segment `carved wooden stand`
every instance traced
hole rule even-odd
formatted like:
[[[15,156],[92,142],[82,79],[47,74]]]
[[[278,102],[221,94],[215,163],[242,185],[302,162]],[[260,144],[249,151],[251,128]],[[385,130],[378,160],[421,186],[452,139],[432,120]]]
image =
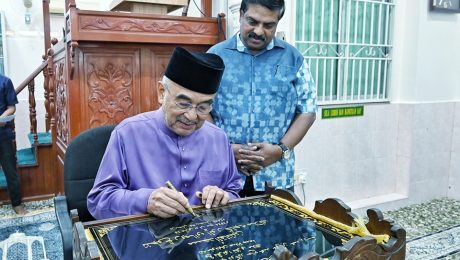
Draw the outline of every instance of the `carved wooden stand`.
[[[363,237],[355,236],[342,246],[337,246],[332,260],[346,259],[393,260],[405,259],[406,239],[406,232],[402,227],[390,220],[384,220],[382,212],[378,209],[372,208],[367,210],[368,221],[365,225],[371,234],[386,234],[390,236],[389,241],[384,244],[378,244],[375,238],[369,236]],[[352,226],[353,220],[358,218],[351,210],[348,206],[339,199],[334,198],[330,198],[322,201],[316,201],[315,206],[313,211],[317,213],[347,225]],[[294,193],[284,190],[276,190],[268,186],[266,193],[275,195],[301,205],[300,201]],[[272,258],[280,260],[294,260],[298,258],[285,248],[281,247],[277,247]],[[320,259],[319,255],[315,253],[310,253],[299,258],[303,260],[311,260]]]

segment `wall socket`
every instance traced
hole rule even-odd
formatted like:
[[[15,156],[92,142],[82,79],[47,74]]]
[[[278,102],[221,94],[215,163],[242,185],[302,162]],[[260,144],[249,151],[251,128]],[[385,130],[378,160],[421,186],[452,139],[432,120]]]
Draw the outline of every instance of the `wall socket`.
[[[303,172],[299,174],[299,181],[301,184],[305,184],[307,181],[307,173],[305,172]]]
[[[295,177],[294,177],[296,185],[297,184],[305,184],[307,181],[307,175],[306,171],[299,171],[295,173]]]

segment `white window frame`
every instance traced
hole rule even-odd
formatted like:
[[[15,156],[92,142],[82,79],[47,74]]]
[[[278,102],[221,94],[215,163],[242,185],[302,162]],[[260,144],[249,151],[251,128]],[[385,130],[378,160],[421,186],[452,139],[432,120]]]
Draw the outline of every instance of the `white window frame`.
[[[319,105],[327,105],[357,103],[389,102],[389,85],[391,73],[392,53],[393,48],[392,41],[395,0],[300,0],[304,6],[310,6],[312,10],[320,9],[322,13],[318,14],[313,13],[311,17],[321,17],[319,22],[312,18],[309,22],[306,14],[308,10],[300,17],[294,19],[294,32],[297,32],[298,21],[307,26],[315,28],[317,30],[310,30],[311,35],[305,35],[306,27],[300,28],[303,35],[295,35],[294,43],[308,61],[314,79],[317,85]],[[338,29],[336,34],[331,33],[333,29],[332,25],[336,23],[333,19],[338,19]],[[325,2],[333,7],[326,18],[325,11]],[[297,1],[293,0],[294,4],[294,13],[297,8]],[[333,13],[334,8],[339,9],[339,15]],[[353,12],[360,15],[353,16],[355,21],[351,21]],[[324,36],[324,27],[329,35]],[[387,25],[381,30],[382,24]],[[314,33],[319,30],[318,36]],[[376,27],[378,32],[373,32]],[[376,36],[379,40],[373,40]],[[368,40],[365,34],[369,35]]]
[[[0,20],[1,24],[0,29],[0,40],[2,43],[2,50],[3,56],[0,56],[0,62],[4,63],[3,64],[4,72],[0,71],[0,73],[3,73],[4,75],[8,75],[8,67],[7,60],[8,62],[7,55],[6,40],[5,33],[6,35],[5,24],[5,15],[3,11],[0,11]]]

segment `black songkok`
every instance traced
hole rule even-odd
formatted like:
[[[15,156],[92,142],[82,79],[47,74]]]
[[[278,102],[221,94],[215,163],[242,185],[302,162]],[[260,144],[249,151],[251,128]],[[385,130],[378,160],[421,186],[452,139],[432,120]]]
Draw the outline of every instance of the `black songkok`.
[[[183,87],[196,92],[204,94],[215,94],[218,90],[225,66],[222,59],[218,55],[209,53],[190,52],[181,47],[176,47],[174,50],[166,69],[165,76]]]

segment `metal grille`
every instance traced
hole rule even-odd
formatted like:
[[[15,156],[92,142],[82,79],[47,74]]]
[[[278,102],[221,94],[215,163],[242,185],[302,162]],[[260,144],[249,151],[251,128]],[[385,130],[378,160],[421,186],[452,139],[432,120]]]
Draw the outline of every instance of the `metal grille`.
[[[390,75],[392,46],[391,39],[392,18],[394,7],[393,0],[296,0],[296,24],[295,45],[308,61],[318,89],[318,104],[324,104],[363,103],[388,101],[388,84]]]

